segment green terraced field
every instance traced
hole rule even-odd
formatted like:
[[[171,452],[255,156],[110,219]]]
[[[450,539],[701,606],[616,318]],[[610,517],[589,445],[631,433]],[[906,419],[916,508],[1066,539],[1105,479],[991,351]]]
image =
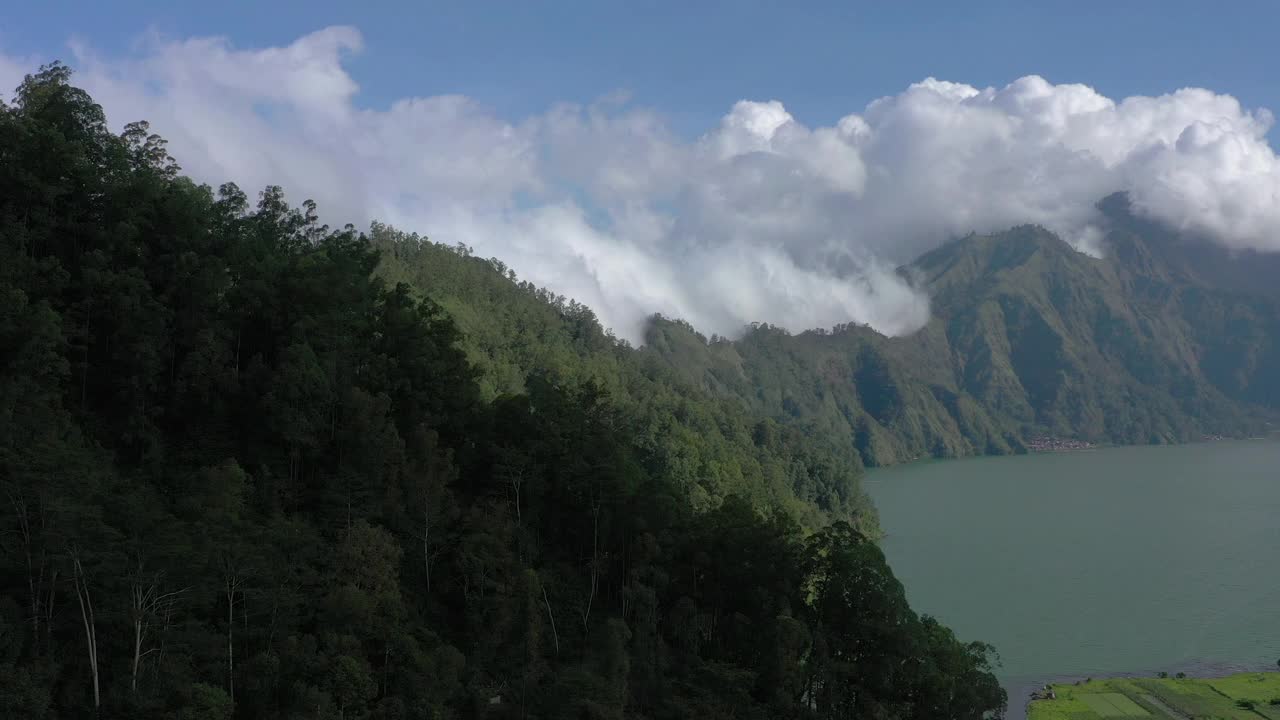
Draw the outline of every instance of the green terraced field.
[[[1139,706],[1122,693],[1091,693],[1081,695],[1080,698],[1094,714],[1104,718],[1125,717],[1144,717],[1151,714]]]
[[[1153,720],[1199,720],[1206,717],[1221,720],[1280,720],[1280,673],[1242,673],[1223,678],[1195,679],[1118,678],[1052,686],[1057,699],[1033,701],[1029,707],[1028,720],[1110,720],[1124,718],[1149,718]],[[1242,701],[1252,703],[1252,707],[1243,707],[1237,704]]]

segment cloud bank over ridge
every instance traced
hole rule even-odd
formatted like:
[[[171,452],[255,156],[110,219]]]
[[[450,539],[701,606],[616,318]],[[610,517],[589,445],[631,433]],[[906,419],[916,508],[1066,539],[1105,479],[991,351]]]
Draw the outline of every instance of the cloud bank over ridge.
[[[705,332],[733,335],[755,320],[800,330],[862,321],[890,335],[913,331],[928,319],[928,302],[891,269],[955,235],[1038,222],[1058,232],[1082,251],[1098,255],[1102,228],[1094,204],[1109,193],[1128,191],[1136,213],[1233,248],[1280,250],[1280,161],[1266,139],[1271,113],[1245,110],[1234,98],[1199,89],[1114,101],[1083,85],[1054,85],[1035,75],[986,90],[929,78],[824,127],[804,127],[778,101],[736,103],[717,125],[692,141],[673,134],[659,114],[611,96],[589,106],[561,105],[516,121],[500,118],[467,96],[445,95],[405,98],[377,110],[357,104],[358,86],[343,61],[364,46],[356,29],[332,26],[282,47],[239,49],[223,38],[146,38],[129,56],[101,56],[91,47],[73,46],[69,62],[115,126],[143,118],[170,141],[171,151],[189,175],[214,185],[230,179],[249,192],[280,183],[296,203],[312,196],[329,222],[365,224],[375,219],[500,258],[525,278],[588,304],[621,336],[637,339],[645,318],[655,312],[686,319]],[[0,54],[0,87],[13,88],[33,61]]]

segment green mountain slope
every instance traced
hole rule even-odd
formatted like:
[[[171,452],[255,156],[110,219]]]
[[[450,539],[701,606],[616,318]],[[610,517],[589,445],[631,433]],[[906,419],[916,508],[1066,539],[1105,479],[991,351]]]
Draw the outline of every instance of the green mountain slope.
[[[479,371],[483,398],[524,392],[531,374],[571,386],[589,382],[598,384],[633,422],[629,433],[648,448],[654,469],[687,489],[697,511],[715,507],[730,493],[746,497],[759,507],[782,508],[812,528],[834,519],[849,520],[871,534],[877,533],[874,509],[860,487],[862,464],[852,446],[831,444],[743,407],[734,397],[706,391],[671,369],[658,356],[636,350],[605,331],[589,308],[517,279],[514,272],[497,260],[474,257],[466,247],[446,246],[375,223],[370,234],[371,243],[382,252],[378,273],[390,283],[405,282],[441,305],[457,323],[462,333],[462,346]]]
[[[916,459],[1021,452],[1043,439],[1115,443],[1160,443],[1261,433],[1280,408],[1280,294],[1266,280],[1280,259],[1266,255],[1235,256],[1208,243],[1189,240],[1130,215],[1122,196],[1102,202],[1111,227],[1105,259],[1084,256],[1041,227],[957,239],[902,269],[930,294],[934,314],[927,327],[908,337],[888,338],[858,324],[794,334],[770,326],[754,326],[741,339],[707,338],[682,321],[654,317],[641,348],[634,349],[608,335],[588,308],[518,280],[504,264],[375,224],[371,238],[384,252],[379,272],[390,281],[406,281],[439,301],[460,324],[470,359],[485,371],[481,383],[486,396],[520,391],[529,372],[550,372],[568,381],[599,381],[635,413],[655,419],[653,430],[684,441],[682,475],[706,507],[729,491],[752,495],[758,502],[823,508],[844,515],[873,515],[851,478],[829,480],[827,468],[890,464]],[[746,437],[782,439],[805,459],[784,473],[730,460],[755,453]],[[758,425],[761,416],[774,421],[768,429]],[[783,427],[811,439],[807,445]]]
[[[1262,432],[1278,408],[1280,313],[1275,299],[1261,291],[1219,286],[1226,278],[1251,275],[1246,260],[1214,255],[1212,264],[1195,259],[1212,252],[1131,217],[1112,199],[1108,257],[1099,260],[1080,254],[1043,228],[1024,226],[997,235],[965,237],[925,255],[904,270],[932,295],[933,318],[925,328],[909,337],[887,338],[858,325],[792,335],[774,328],[756,327],[740,340],[705,342],[680,325],[656,318],[646,345],[690,381],[736,398],[752,409],[858,449],[867,465],[896,463],[924,456],[946,457],[1023,451],[1036,438],[1122,443],[1159,443]]]

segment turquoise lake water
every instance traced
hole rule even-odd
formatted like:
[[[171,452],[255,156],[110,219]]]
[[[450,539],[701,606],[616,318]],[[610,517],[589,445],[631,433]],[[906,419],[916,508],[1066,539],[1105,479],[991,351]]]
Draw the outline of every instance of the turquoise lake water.
[[[1044,681],[1090,676],[1185,671],[1204,674],[1274,666],[1280,655],[1280,441],[1241,441],[1189,445],[1117,448],[1077,452],[920,463],[873,471],[865,483],[879,510],[886,537],[881,544],[913,607],[948,623],[963,640],[979,639],[995,645],[1002,658],[1001,680],[1010,691],[1011,717],[1021,717],[1022,695]]]

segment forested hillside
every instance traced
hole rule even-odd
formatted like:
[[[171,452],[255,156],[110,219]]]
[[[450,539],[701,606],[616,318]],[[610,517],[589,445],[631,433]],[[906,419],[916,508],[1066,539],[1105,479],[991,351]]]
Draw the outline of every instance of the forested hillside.
[[[144,123],[111,134],[100,109],[56,64],[27,79],[0,113],[0,515],[0,716],[19,718],[785,718],[979,718],[1003,708],[1005,697],[990,673],[991,651],[913,613],[868,531],[856,471],[833,446],[749,414],[740,402],[694,391],[664,363],[612,341],[585,311],[503,278],[490,263],[417,240],[322,227],[313,204],[289,207],[280,188],[266,188],[254,202],[230,183],[215,191],[188,181]]]
[[[769,437],[786,437],[786,448],[808,448],[832,468],[891,464],[922,458],[1022,452],[1046,439],[1128,444],[1180,442],[1220,435],[1239,436],[1269,433],[1280,411],[1280,295],[1266,280],[1280,265],[1277,255],[1235,255],[1132,216],[1122,195],[1101,203],[1108,219],[1107,256],[1099,260],[1079,253],[1043,228],[1027,226],[994,235],[964,237],[924,256],[902,270],[930,294],[934,317],[922,331],[892,339],[857,324],[793,334],[766,324],[748,328],[741,339],[707,338],[679,320],[654,317],[641,348],[632,349],[608,336],[587,308],[520,281],[502,262],[471,257],[469,249],[437,244],[375,224],[370,238],[384,251],[379,273],[390,281],[405,280],[439,300],[459,322],[470,359],[484,369],[483,394],[518,391],[532,368],[555,368],[562,376],[601,382],[640,416],[675,417],[694,432],[685,435],[687,453],[710,453],[712,466],[740,452],[722,428],[745,425],[713,418],[771,418]],[[738,481],[736,473],[722,487],[788,487],[801,498],[831,510],[872,518],[858,494],[834,496],[824,488],[849,486],[794,476],[774,482]],[[673,411],[696,396],[698,415]],[[704,483],[698,490],[713,500],[721,491]]]
[[[647,451],[656,471],[685,488],[696,510],[714,507],[728,494],[740,494],[759,506],[780,506],[811,527],[829,518],[849,520],[871,535],[877,533],[875,513],[858,484],[863,470],[858,453],[847,443],[834,444],[763,415],[749,413],[736,398],[704,390],[651,353],[639,352],[604,329],[589,308],[521,280],[498,259],[479,259],[465,246],[449,246],[374,223],[369,240],[381,253],[378,275],[391,284],[403,282],[439,303],[463,330],[460,344],[480,371],[479,384],[484,398],[525,391],[530,372],[573,385],[590,382],[599,385],[632,423],[628,434]]]
[[[891,464],[928,456],[947,457],[1024,451],[1032,441],[1045,438],[1128,444],[1182,442],[1214,435],[1244,436],[1269,432],[1280,411],[1280,304],[1258,271],[1276,265],[1273,257],[1235,258],[1204,243],[1193,243],[1128,214],[1121,197],[1102,204],[1109,216],[1108,256],[1100,260],[1079,253],[1044,228],[1025,226],[995,235],[965,237],[930,253],[903,270],[930,293],[933,316],[926,328],[908,337],[888,338],[856,325],[793,335],[777,328],[756,327],[739,340],[705,339],[676,323],[655,321],[646,345],[686,379],[720,395],[737,397],[745,407],[834,442],[856,446],[867,465]]]

